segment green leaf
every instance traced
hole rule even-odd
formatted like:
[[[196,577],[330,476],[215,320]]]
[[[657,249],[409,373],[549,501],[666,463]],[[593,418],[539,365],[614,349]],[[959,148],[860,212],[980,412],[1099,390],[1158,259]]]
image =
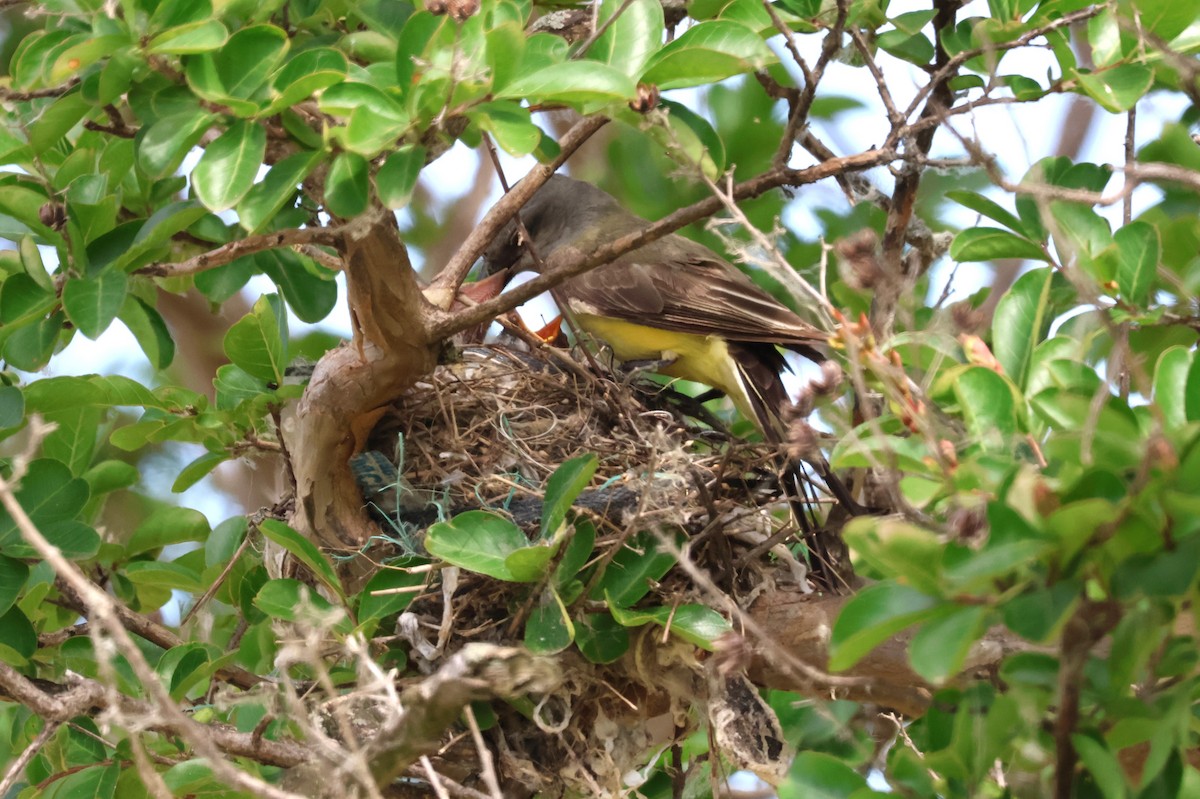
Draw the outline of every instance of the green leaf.
[[[561,589],[576,577],[591,558],[594,548],[596,533],[594,525],[585,518],[577,518],[574,523],[573,530],[555,570],[555,585]]]
[[[454,565],[512,583],[517,581],[507,562],[509,555],[518,550],[528,548],[529,542],[522,530],[506,518],[484,511],[467,511],[445,522],[439,522],[429,527],[424,544],[430,554]]]
[[[1052,316],[1050,306],[1051,288],[1055,273],[1049,268],[1039,268],[1026,273],[1017,279],[997,305],[993,325],[993,352],[1007,374],[1018,387],[1024,387],[1028,378],[1029,366],[1034,348],[1040,343],[1048,331]]]
[[[545,539],[556,535],[564,521],[569,510],[580,493],[590,482],[595,473],[598,463],[597,457],[591,453],[574,457],[562,463],[549,478],[546,485],[541,528],[541,537]]]
[[[260,182],[253,185],[237,205],[238,222],[249,233],[259,233],[273,221],[276,215],[295,198],[302,182],[323,159],[323,154],[317,151],[303,151],[293,154],[275,163]]]
[[[221,655],[220,651],[214,646],[197,642],[188,642],[165,651],[154,669],[167,687],[171,697],[177,701],[183,700],[189,692],[211,677],[218,667],[214,662]]]
[[[203,592],[207,587],[196,571],[178,563],[155,560],[144,560],[126,564],[124,575],[135,585],[153,586],[198,593]]]
[[[707,651],[714,651],[716,639],[733,629],[730,622],[714,610],[703,605],[687,604],[671,607],[661,607],[642,610],[629,610],[615,605],[610,601],[610,612],[619,623],[627,627],[641,626],[647,623],[656,623],[688,642]]]
[[[15,666],[24,666],[37,650],[37,633],[27,617],[18,607],[12,607],[0,617],[0,660]]]
[[[206,99],[227,105],[237,113],[248,115],[257,111],[258,103],[246,101],[254,97],[286,52],[290,43],[287,33],[279,27],[268,25],[251,25],[240,29],[216,52],[204,53],[188,60],[186,70],[187,80],[195,92]]]
[[[212,211],[222,211],[232,208],[251,188],[262,164],[266,146],[266,131],[261,125],[245,120],[239,120],[207,147],[192,174],[193,188],[197,197]]]
[[[138,166],[152,178],[161,178],[175,173],[185,157],[217,119],[214,115],[198,107],[191,107],[177,113],[161,118],[140,130],[135,139],[135,147]]]
[[[945,544],[938,534],[903,520],[860,517],[849,522],[843,532],[846,544],[860,557],[885,577],[901,579],[919,590],[932,593],[937,591],[942,579],[942,563]]]
[[[253,605],[271,618],[287,621],[301,621],[312,620],[314,614],[320,619],[327,619],[336,612],[341,613],[341,619],[335,628],[345,632],[349,630],[348,622],[343,613],[315,591],[297,580],[286,578],[268,580],[253,598]]]
[[[606,24],[616,14],[620,14],[592,44],[586,54],[588,59],[607,64],[634,78],[641,74],[643,68],[649,60],[660,48],[665,28],[662,5],[656,0],[601,0],[598,11],[597,28]]]
[[[1135,21],[1136,30],[1149,32],[1166,42],[1171,42],[1196,22],[1196,9],[1189,4],[1175,2],[1171,0],[1118,0],[1117,8],[1122,16],[1131,21]]]
[[[660,106],[668,112],[665,126],[653,125],[645,131],[673,160],[687,167],[699,167],[710,179],[717,180],[725,169],[726,153],[724,143],[708,121],[683,105],[669,100],[662,100]],[[622,111],[621,118],[634,126],[640,125],[640,116],[631,110]]]
[[[1046,643],[1058,634],[1061,625],[1065,623],[1080,597],[1080,586],[1067,582],[1060,582],[1049,588],[1040,588],[1010,599],[1002,608],[1005,625],[1015,633],[1035,643]]]
[[[46,421],[54,424],[58,427],[44,438],[42,453],[45,457],[56,459],[66,464],[74,475],[81,475],[90,466],[96,450],[98,433],[101,428],[102,409],[94,407],[78,407],[43,415]]]
[[[48,76],[51,83],[59,84],[82,73],[102,58],[110,57],[118,50],[128,51],[130,40],[129,36],[124,34],[111,34],[91,37],[80,43],[63,50],[57,51],[57,55],[50,67]],[[80,92],[86,97],[87,92]]]
[[[265,537],[281,546],[310,569],[315,576],[345,601],[345,594],[340,581],[333,567],[314,544],[292,528],[280,521],[266,518],[258,527]]]
[[[863,799],[875,792],[863,793],[868,790],[866,779],[840,758],[824,753],[808,751],[798,753],[790,766],[786,780],[779,786],[777,794],[780,799],[851,799]]]
[[[540,142],[542,135],[541,129],[531,121],[529,110],[520,106],[511,100],[500,100],[495,102],[481,103],[467,113],[467,117],[481,130],[491,134],[498,146],[512,156],[523,156],[533,152]]]
[[[162,32],[151,39],[146,48],[148,52],[156,54],[179,55],[188,55],[208,52],[222,47],[229,38],[229,32],[220,21],[213,19],[205,19],[178,26]]]
[[[368,164],[364,157],[356,153],[342,152],[334,159],[326,181],[325,200],[326,206],[330,213],[343,218],[351,218],[362,213],[367,208],[369,189],[369,179]]]
[[[927,36],[920,33],[910,34],[898,29],[884,32],[877,37],[876,42],[881,49],[902,60],[921,66],[928,65],[933,59],[935,51],[932,43]]]
[[[1155,367],[1154,377],[1153,400],[1161,410],[1165,427],[1169,430],[1175,430],[1185,425],[1188,420],[1186,404],[1188,377],[1194,356],[1188,348],[1181,346],[1174,346],[1162,352]]]
[[[16,427],[23,421],[25,410],[25,396],[18,387],[9,385],[0,385],[0,430]]]
[[[15,326],[43,316],[54,306],[55,298],[53,290],[44,288],[32,277],[22,272],[9,276],[0,287],[0,315],[4,320],[5,325]]]
[[[546,575],[549,564],[558,550],[559,542],[543,541],[530,546],[524,546],[511,552],[505,559],[505,565],[514,580],[518,582],[538,582]]]
[[[230,455],[223,451],[218,452],[208,452],[200,456],[185,466],[179,473],[171,487],[172,493],[180,493],[187,490],[210,473],[223,462],[230,459]]]
[[[913,670],[928,682],[937,685],[960,673],[972,646],[986,630],[986,624],[990,614],[987,608],[980,606],[952,607],[947,611],[925,622],[912,638],[909,655]]]
[[[81,476],[89,485],[92,498],[137,484],[140,474],[136,467],[123,461],[111,459],[102,461],[94,465]]]
[[[403,611],[417,595],[417,592],[385,593],[376,596],[375,592],[382,592],[400,588],[411,588],[423,585],[428,581],[428,573],[415,573],[403,568],[397,568],[397,563],[382,568],[373,575],[360,594],[358,610],[358,618],[361,623],[380,619]],[[414,563],[402,565],[417,565]]]
[[[293,251],[284,249],[275,249],[255,254],[254,260],[261,272],[272,279],[282,292],[287,304],[301,321],[313,324],[319,323],[326,318],[337,302],[338,287],[335,281],[336,273]]]
[[[1048,257],[1042,246],[1021,236],[996,228],[978,227],[965,230],[956,235],[950,249],[950,256],[957,261],[986,261],[1004,259],[1028,259],[1046,261]]]
[[[376,192],[381,202],[389,209],[396,210],[404,207],[408,204],[426,159],[426,149],[418,145],[404,145],[391,153],[375,175]]]
[[[880,582],[859,591],[844,605],[834,625],[830,645],[829,670],[841,671],[851,667],[881,643],[896,633],[935,614],[938,607],[937,600],[910,587],[893,582]]]
[[[1135,221],[1117,230],[1113,236],[1118,249],[1119,260],[1117,280],[1122,296],[1126,301],[1136,305],[1144,305],[1150,300],[1150,291],[1154,283],[1161,253],[1161,246],[1157,228],[1145,222]]]
[[[237,407],[242,401],[253,400],[270,391],[267,384],[274,381],[255,377],[235,364],[227,364],[218,368],[213,382],[216,393],[216,405],[219,410],[230,410]]]
[[[587,614],[575,624],[576,643],[582,655],[592,663],[603,664],[615,662],[627,652],[629,647],[629,636],[628,629],[615,620],[610,613]]]
[[[208,215],[208,211],[197,200],[184,200],[164,204],[139,226],[125,252],[111,259],[116,268],[127,269],[140,264],[157,252],[164,251],[171,243],[174,236],[190,227]],[[93,274],[102,271],[103,267],[94,258],[89,270]]]
[[[334,85],[344,80],[348,67],[347,59],[341,51],[331,48],[317,47],[298,53],[286,62],[271,78],[272,93],[276,96],[266,113],[271,114],[299,103],[319,91]]]
[[[1135,554],[1119,565],[1113,577],[1114,590],[1118,597],[1127,598],[1139,593],[1151,597],[1181,597],[1187,594],[1195,583],[1197,572],[1200,567],[1200,534],[1194,534],[1180,541],[1172,548],[1157,552]]]
[[[693,86],[716,82],[743,73],[763,68],[778,60],[759,36],[749,28],[737,22],[717,20],[700,23],[690,28],[674,41],[666,45],[651,58],[639,82],[654,84],[663,90]]]
[[[211,532],[207,518],[196,509],[171,506],[163,506],[151,513],[149,517],[139,525],[126,546],[127,554],[132,555],[159,549],[165,546],[178,543],[204,541]]]
[[[3,349],[3,358],[12,366],[25,371],[34,372],[43,369],[49,362],[52,356],[65,320],[65,315],[60,312],[16,330],[5,341]]]
[[[63,289],[63,307],[72,322],[87,338],[95,340],[106,331],[125,303],[128,286],[128,279],[125,273],[117,271],[107,271],[97,276],[87,279],[75,279],[67,281]]]
[[[1025,226],[1015,214],[1011,213],[992,200],[976,192],[960,190],[946,192],[946,197],[978,213],[1003,225],[1022,237],[1026,236]]]
[[[284,370],[286,366],[286,343],[281,332],[281,326],[286,325],[286,318],[281,318],[277,313],[278,295],[263,295],[254,305],[252,311],[232,326],[224,338],[223,347],[231,362],[255,378],[280,384],[284,383]]]
[[[174,343],[165,321],[155,308],[133,295],[128,295],[118,316],[134,336],[153,368],[160,370],[165,369],[172,363],[175,352]]]
[[[31,412],[49,412],[83,406],[95,406],[104,407],[116,405],[162,407],[158,399],[142,384],[130,378],[118,375],[102,376],[96,374],[81,377],[69,376],[44,378],[24,387],[26,403]]]
[[[100,549],[101,541],[99,534],[90,526],[76,519],[68,519],[40,525],[40,530],[50,544],[58,549],[63,556],[69,560],[79,561],[92,559]],[[30,558],[40,557],[30,546],[18,546],[4,549],[15,557]]]
[[[24,275],[30,278],[40,287],[49,293],[55,291],[54,281],[43,263],[37,244],[31,235],[23,235],[18,246],[20,258]]]
[[[1076,73],[1075,77],[1083,91],[1105,109],[1114,113],[1128,111],[1150,90],[1154,79],[1154,73],[1149,67],[1133,64],[1128,64],[1091,73]]]
[[[542,602],[532,611],[525,625],[524,640],[525,647],[535,654],[555,654],[569,647],[574,640],[575,630],[565,606],[556,592],[551,587]]]
[[[580,61],[572,61],[553,65],[515,79],[511,84],[497,93],[496,99],[525,99],[547,103],[560,102],[577,108],[590,103],[605,103],[630,100],[636,93],[636,86],[628,76],[612,67],[594,62]]]
[[[1005,378],[988,368],[981,366],[967,366],[957,377],[954,383],[954,391],[972,439],[990,449],[1007,450],[1011,447],[1018,430],[1017,411],[1014,399],[1015,387]]]
[[[249,527],[248,521],[245,516],[233,516],[221,522],[213,528],[211,533],[204,543],[205,568],[210,569],[216,566],[224,567],[229,563],[243,543]]]
[[[23,590],[29,575],[29,567],[22,561],[2,555],[0,555],[0,614],[7,613]]]
[[[41,112],[29,127],[28,132],[29,142],[36,154],[42,155],[66,136],[93,108],[79,91],[72,91],[59,98]]]
[[[1126,773],[1116,756],[1105,747],[1103,743],[1083,734],[1071,734],[1071,740],[1080,759],[1092,776],[1092,782],[1106,799],[1123,799],[1128,795],[1126,787]]]
[[[590,593],[591,599],[608,601],[610,607],[630,607],[650,591],[651,583],[660,580],[676,563],[676,555],[665,546],[658,535],[650,532],[641,532],[631,537],[616,554],[607,566],[602,577]],[[675,549],[683,544],[682,534],[676,533],[674,540]]]
[[[39,459],[30,463],[16,494],[16,498],[35,526],[42,527],[61,521],[73,519],[83,508],[89,497],[89,488],[87,482],[73,476],[67,466],[59,461],[48,459]],[[15,521],[4,511],[0,511],[0,543],[6,546],[8,542],[19,540]]]

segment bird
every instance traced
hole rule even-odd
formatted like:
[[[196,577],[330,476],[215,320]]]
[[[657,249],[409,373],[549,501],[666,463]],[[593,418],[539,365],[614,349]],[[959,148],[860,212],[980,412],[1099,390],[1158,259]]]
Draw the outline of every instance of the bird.
[[[781,376],[790,368],[780,348],[792,350],[816,364],[827,360],[820,347],[829,337],[748,278],[746,274],[706,247],[675,233],[618,256],[614,261],[563,281],[553,293],[561,309],[585,333],[608,346],[616,358],[624,362],[649,362],[663,375],[703,383],[727,395],[743,415],[753,422],[767,441],[780,446],[787,441],[787,409],[793,406]],[[535,271],[561,247],[587,254],[622,236],[645,228],[649,222],[624,208],[615,198],[590,183],[556,174],[538,189],[514,217],[484,252],[484,273]],[[798,463],[790,460],[784,478],[798,522],[807,533],[812,528],[802,510],[804,478]],[[821,456],[814,465],[834,495],[852,512],[857,506]]]

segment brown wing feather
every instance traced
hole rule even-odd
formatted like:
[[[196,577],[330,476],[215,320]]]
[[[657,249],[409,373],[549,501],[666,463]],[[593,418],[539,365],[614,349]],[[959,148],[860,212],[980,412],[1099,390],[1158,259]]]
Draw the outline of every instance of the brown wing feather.
[[[727,340],[776,344],[795,349],[816,361],[823,358],[810,344],[825,341],[826,336],[810,325],[732,266],[713,257],[688,257],[685,261],[655,262],[647,258],[653,253],[644,248],[623,259],[568,281],[563,286],[567,298],[589,305],[602,315],[679,332],[721,336]]]

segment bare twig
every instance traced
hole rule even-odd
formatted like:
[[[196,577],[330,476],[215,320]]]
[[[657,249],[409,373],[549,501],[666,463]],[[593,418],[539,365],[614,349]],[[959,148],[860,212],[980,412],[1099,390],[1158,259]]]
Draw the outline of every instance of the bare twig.
[[[9,766],[0,782],[0,796],[7,796],[30,762],[55,733],[62,723],[46,719],[43,727],[30,743]]]
[[[600,25],[596,26],[592,33],[579,46],[571,55],[572,59],[582,58],[590,48],[617,20],[632,4],[633,0],[624,0],[620,7]]]
[[[77,77],[71,79],[65,83],[57,86],[39,89],[21,91],[8,88],[0,87],[0,101],[19,102],[50,97],[58,97],[67,93],[79,85],[81,79]]]
[[[237,259],[257,252],[284,247],[319,244],[331,245],[337,242],[346,226],[332,228],[316,227],[293,229],[246,237],[180,262],[168,263],[153,263],[135,270],[134,274],[152,277],[177,277],[191,275],[228,264]]]

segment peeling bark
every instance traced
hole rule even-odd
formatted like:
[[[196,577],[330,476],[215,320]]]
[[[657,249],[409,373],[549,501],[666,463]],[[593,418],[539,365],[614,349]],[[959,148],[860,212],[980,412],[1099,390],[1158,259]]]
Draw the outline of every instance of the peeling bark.
[[[429,336],[426,325],[427,307],[393,217],[381,211],[362,229],[346,233],[338,247],[346,264],[350,307],[356,328],[354,341],[328,352],[318,363],[286,437],[296,480],[296,502],[292,525],[315,542],[336,549],[358,550],[376,530],[364,512],[361,495],[347,464],[379,411],[435,366],[440,343]]]

